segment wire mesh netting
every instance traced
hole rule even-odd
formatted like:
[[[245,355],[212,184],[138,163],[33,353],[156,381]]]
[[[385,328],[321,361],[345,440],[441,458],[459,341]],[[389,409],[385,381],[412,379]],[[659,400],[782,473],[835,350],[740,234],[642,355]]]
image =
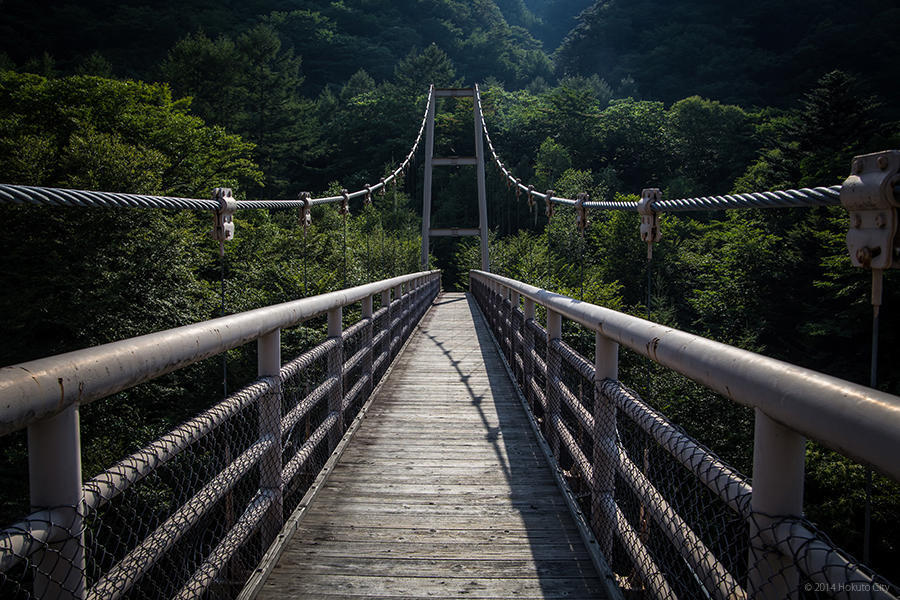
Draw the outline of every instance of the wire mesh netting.
[[[233,598],[242,590],[287,517],[295,510],[405,340],[439,291],[440,281],[433,277],[428,283],[407,290],[403,297],[344,328],[341,335],[317,343],[283,365],[278,376],[261,378],[189,420],[84,483],[84,505],[45,508],[0,533],[0,597],[20,599],[41,598]]]
[[[637,393],[612,379],[596,381],[594,364],[560,339],[547,340],[547,331],[510,301],[508,293],[501,293],[475,278],[472,290],[559,466],[619,584],[630,598],[751,598],[900,597],[900,590],[833,545],[824,533],[804,519],[763,515],[752,511],[750,481],[645,402]]]

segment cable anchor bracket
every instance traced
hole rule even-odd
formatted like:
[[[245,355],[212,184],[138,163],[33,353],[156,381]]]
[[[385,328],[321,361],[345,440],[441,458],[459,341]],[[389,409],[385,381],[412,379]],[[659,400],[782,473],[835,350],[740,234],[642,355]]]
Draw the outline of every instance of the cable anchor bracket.
[[[587,207],[583,204],[589,200],[589,195],[584,192],[579,192],[576,197],[575,203],[576,219],[576,225],[582,237],[588,225]]]
[[[641,240],[647,243],[648,249],[647,256],[648,260],[652,259],[653,244],[661,241],[661,231],[659,225],[659,214],[653,210],[653,203],[660,201],[662,198],[661,190],[657,188],[645,188],[642,192],[640,201],[638,203],[638,212],[641,218],[640,231]]]
[[[545,194],[545,213],[548,219],[552,219],[554,212],[554,206],[552,202],[552,199],[555,193],[555,191],[551,189],[548,189]]]
[[[900,151],[892,150],[857,156],[853,159],[850,176],[843,182],[840,192],[841,205],[849,212],[849,222],[847,237],[847,247],[853,266],[872,270],[872,303],[876,308],[882,304],[882,270],[900,267],[900,247],[897,239],[898,219],[897,210],[900,205]]]
[[[304,229],[304,233],[309,226],[310,226],[312,221],[311,216],[311,207],[310,203],[311,197],[311,192],[300,192],[298,195],[298,199],[304,203],[299,209],[299,220],[300,224]]]
[[[220,257],[224,256],[224,246],[226,241],[231,241],[234,236],[235,228],[233,220],[233,214],[237,208],[237,202],[233,197],[231,188],[214,188],[212,196],[213,201],[219,202],[219,206],[213,215],[213,229],[211,232],[211,238],[219,242],[219,253]]]
[[[850,220],[847,236],[847,246],[853,266],[876,270],[896,268],[900,258],[900,248],[896,246],[897,220],[897,208],[900,204],[900,199],[894,191],[900,182],[900,151],[894,150],[858,156],[853,159],[851,175],[844,181],[840,191],[841,204],[848,211]]]
[[[347,189],[342,189],[340,193],[341,195],[341,200],[339,212],[340,215],[345,217],[350,214],[349,205],[349,194]]]

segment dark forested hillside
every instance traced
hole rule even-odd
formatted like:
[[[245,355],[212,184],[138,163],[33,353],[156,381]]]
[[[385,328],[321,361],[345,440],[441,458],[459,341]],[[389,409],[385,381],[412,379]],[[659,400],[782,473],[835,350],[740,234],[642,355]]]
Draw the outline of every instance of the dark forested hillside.
[[[898,95],[900,83],[894,75],[900,42],[894,27],[900,17],[900,5],[876,0],[797,0],[789,2],[766,0],[747,2],[696,0],[688,3],[653,0],[600,0],[584,13],[559,50],[557,67],[560,73],[598,74],[612,83],[631,76],[644,97],[673,102],[691,93],[745,106],[786,106],[826,72],[836,68],[864,76],[870,90],[886,97]]]
[[[401,0],[389,2],[373,2],[365,0],[257,0],[250,2],[208,2],[201,0],[144,3],[89,0],[78,2],[53,2],[22,0],[9,0],[3,4],[3,20],[0,24],[0,50],[17,64],[41,68],[45,53],[54,61],[53,67],[68,73],[91,66],[91,57],[97,52],[111,64],[111,73],[134,77],[157,77],[156,67],[174,43],[185,36],[200,31],[214,40],[221,35],[236,36],[265,19],[277,27],[285,47],[303,56],[307,90],[314,94],[327,84],[344,81],[361,67],[378,80],[391,76],[395,63],[415,48],[422,49],[432,43],[438,44],[454,61],[464,81],[472,82],[495,76],[509,84],[524,84],[537,76],[550,77],[551,65],[539,43],[524,27],[532,24],[524,5],[506,0],[503,4],[514,26],[509,24],[495,1],[452,2],[445,0]]]
[[[535,19],[535,25],[531,29],[535,36],[543,42],[547,51],[551,52],[558,47],[564,38],[576,23],[576,19],[582,11],[593,5],[593,0],[523,0]]]

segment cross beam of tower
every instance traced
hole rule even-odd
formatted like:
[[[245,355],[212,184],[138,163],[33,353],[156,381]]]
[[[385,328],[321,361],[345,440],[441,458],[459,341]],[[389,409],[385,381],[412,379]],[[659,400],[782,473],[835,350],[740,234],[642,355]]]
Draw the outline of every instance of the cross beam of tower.
[[[424,173],[421,264],[427,268],[429,258],[430,238],[440,236],[478,235],[481,239],[481,270],[490,271],[488,236],[488,223],[486,201],[483,136],[479,103],[474,101],[478,86],[474,88],[463,88],[449,89],[432,87],[430,91],[431,96],[426,119],[426,139]],[[478,229],[464,228],[449,228],[435,229],[431,227],[432,177],[433,166],[456,166],[459,165],[476,165],[479,224]],[[434,130],[435,100],[440,97],[473,97],[475,157],[434,157]]]

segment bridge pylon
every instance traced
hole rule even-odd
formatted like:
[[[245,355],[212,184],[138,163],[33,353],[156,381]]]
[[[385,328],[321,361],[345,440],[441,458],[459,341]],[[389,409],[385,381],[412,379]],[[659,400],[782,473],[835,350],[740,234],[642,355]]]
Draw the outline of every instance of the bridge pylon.
[[[484,156],[480,108],[475,98],[478,86],[471,88],[436,88],[432,86],[429,91],[430,97],[426,120],[426,136],[423,195],[422,240],[421,264],[427,269],[431,237],[450,236],[454,237],[469,236],[481,236],[481,270],[490,271],[488,223],[486,200]],[[460,165],[476,165],[479,228],[431,228],[432,180],[432,171],[434,166],[456,166]],[[434,157],[434,123],[436,99],[440,97],[473,97],[475,157]]]

